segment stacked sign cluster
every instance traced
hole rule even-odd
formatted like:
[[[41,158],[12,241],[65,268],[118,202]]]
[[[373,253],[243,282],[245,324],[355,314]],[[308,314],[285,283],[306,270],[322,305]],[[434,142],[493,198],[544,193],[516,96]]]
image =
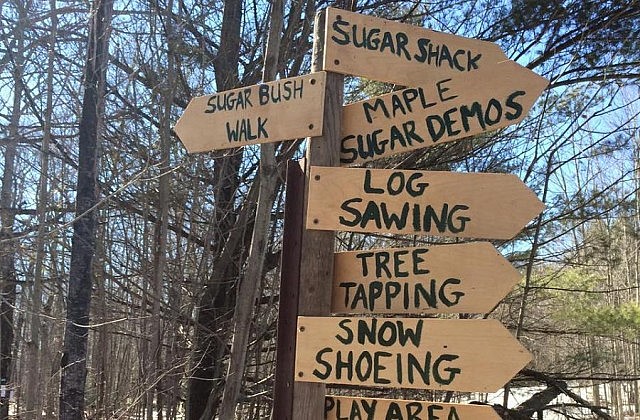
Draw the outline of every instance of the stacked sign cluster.
[[[520,276],[488,241],[456,244],[346,252],[335,254],[331,312],[340,316],[324,317],[298,317],[295,376],[297,381],[384,387],[461,391],[497,391],[532,359],[528,351],[495,319],[441,319],[418,316],[432,314],[487,313],[515,286]],[[520,122],[549,82],[509,59],[497,45],[331,8],[325,17],[324,70],[398,84],[408,88],[342,107],[341,166],[351,166],[395,154],[469,137]],[[324,167],[310,167],[306,229],[489,239],[512,239],[544,206],[516,176],[503,174],[435,172],[412,170]],[[174,129],[189,152],[199,152],[322,135],[326,72],[318,72],[194,98]],[[325,400],[326,419],[498,419],[497,414],[488,406],[329,396]],[[384,316],[401,313],[412,317]]]
[[[346,252],[335,255],[331,313],[342,315],[370,314],[366,317],[299,317],[296,353],[296,380],[337,384],[441,390],[493,392],[499,389],[531,360],[531,356],[498,321],[486,319],[440,319],[424,317],[384,317],[388,314],[484,313],[490,311],[518,281],[519,275],[489,242]],[[408,88],[343,107],[341,165],[347,166],[496,130],[521,121],[546,86],[548,81],[507,58],[496,44],[434,32],[426,29],[334,9],[327,10],[324,69],[399,84]],[[433,172],[413,170],[311,167],[306,229],[509,240],[543,210],[543,204],[516,176],[504,174]],[[327,419],[414,419],[423,418],[466,419],[497,419],[497,414],[488,406],[330,396],[326,400]]]

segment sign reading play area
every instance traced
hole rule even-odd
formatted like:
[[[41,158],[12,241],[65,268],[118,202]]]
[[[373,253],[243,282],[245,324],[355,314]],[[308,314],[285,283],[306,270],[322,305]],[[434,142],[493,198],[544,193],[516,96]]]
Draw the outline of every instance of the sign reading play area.
[[[280,80],[199,97],[192,99],[174,129],[187,149],[191,153],[239,147],[255,144],[274,142],[304,137],[322,135],[322,129],[326,72],[317,72],[308,75]]]
[[[491,406],[483,405],[456,404],[407,400],[394,400],[379,398],[374,399],[359,397],[333,396],[329,395],[325,399],[325,420],[438,420],[499,420],[500,418]]]
[[[298,317],[298,327],[296,353],[296,380],[303,381],[368,386],[465,391],[494,392],[502,386],[531,360],[531,354],[496,320],[473,319],[457,320],[414,318],[352,318],[330,317]]]
[[[548,83],[546,79],[512,61],[507,61],[467,74],[458,74],[406,89],[348,105],[343,108],[341,151],[341,165],[347,165],[377,159],[382,157],[464,138],[516,124],[524,118]]]
[[[465,76],[478,70],[487,68],[507,59],[500,47],[493,43],[434,31],[419,27],[332,8],[327,9],[324,66],[325,70],[408,86],[418,85],[428,80],[439,79],[459,74]]]
[[[541,212],[544,206],[538,199],[516,176],[509,174],[438,172],[404,170],[317,167],[311,167],[306,228],[313,229],[364,232],[373,232],[499,239],[510,239],[523,228],[525,224]]]
[[[332,313],[377,313],[415,314],[424,313],[486,313],[498,303],[520,279],[520,275],[502,255],[488,242],[469,243],[422,247],[342,252],[334,255],[334,276],[332,294]]]

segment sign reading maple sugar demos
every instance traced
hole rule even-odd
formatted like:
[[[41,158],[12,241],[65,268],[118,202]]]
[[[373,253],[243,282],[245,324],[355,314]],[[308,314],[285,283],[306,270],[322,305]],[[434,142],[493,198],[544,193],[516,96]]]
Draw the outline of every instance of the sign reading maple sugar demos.
[[[175,130],[182,142],[190,153],[209,151],[321,135],[322,131],[324,99],[324,88],[326,80],[326,73],[318,72],[303,76],[279,80],[194,98],[189,103],[184,113],[175,126]]]
[[[330,317],[298,317],[298,326],[296,352],[296,380],[301,381],[354,385],[461,391],[496,392],[531,360],[531,355],[497,320],[473,319],[458,320],[413,318],[352,318]]]
[[[436,172],[409,170],[318,167],[312,167],[310,172],[308,205],[306,223],[307,229],[408,234],[497,239],[509,239],[516,235],[530,220],[541,212],[544,206],[533,192],[513,174]]]
[[[434,31],[415,26],[332,8],[327,8],[324,63],[324,70],[350,75],[362,76],[374,80],[394,83],[406,86],[412,86],[434,78],[441,78],[459,74],[465,76],[481,69],[487,68],[507,59],[500,47],[493,43]]]
[[[394,400],[379,398],[374,399],[370,398],[338,396],[327,395],[325,399],[325,420],[420,420],[500,420],[500,418],[492,407],[486,405],[441,403],[410,400]]]
[[[332,312],[347,314],[378,313],[412,314],[427,313],[485,313],[491,310],[511,289],[520,280],[520,275],[504,257],[488,242],[473,242],[469,243],[422,247],[356,251],[336,253],[334,257],[334,274],[332,294]]]
[[[348,165],[468,137],[513,125],[523,120],[548,83],[546,79],[512,61],[507,61],[467,74],[458,74],[409,88],[345,106],[343,112],[341,150],[341,165]]]

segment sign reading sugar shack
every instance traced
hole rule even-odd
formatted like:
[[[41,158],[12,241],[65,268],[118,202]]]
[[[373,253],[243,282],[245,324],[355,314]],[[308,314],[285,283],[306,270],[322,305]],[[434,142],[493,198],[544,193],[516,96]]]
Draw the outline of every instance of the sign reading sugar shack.
[[[404,314],[435,313],[486,313],[498,303],[520,279],[520,275],[488,241],[438,246],[355,251],[336,253],[334,259],[334,274],[332,294],[332,312],[357,314],[364,313],[400,313]]]
[[[496,391],[531,360],[531,356],[497,320],[455,320],[415,318],[351,318],[329,317],[298,317],[298,327],[296,353],[296,380],[302,381],[403,388],[490,392]]]
[[[191,153],[246,146],[256,144],[274,142],[310,136],[318,136],[322,134],[322,126],[326,73],[318,72],[298,77],[284,79],[194,98],[189,103],[184,113],[175,126],[175,131],[187,149]]]
[[[329,395],[325,399],[325,420],[332,420],[452,420],[499,420],[500,418],[490,406],[482,405],[456,404],[407,400],[394,400],[379,398],[374,399],[370,398],[338,396]]]
[[[516,176],[509,174],[437,172],[407,170],[311,167],[306,225],[308,229],[409,234],[500,239],[510,239],[524,227],[526,223],[541,212],[544,206],[533,193]]]
[[[523,119],[548,83],[546,79],[512,61],[507,61],[467,74],[458,74],[409,88],[345,106],[343,112],[341,156],[342,166],[371,160],[390,155],[472,136],[518,123]]]
[[[467,75],[481,69],[487,68],[507,58],[501,49],[493,43],[437,32],[419,27],[337,9],[327,8],[324,70],[366,77],[374,80],[395,83],[405,86],[417,85],[434,78],[441,78],[459,74]]]

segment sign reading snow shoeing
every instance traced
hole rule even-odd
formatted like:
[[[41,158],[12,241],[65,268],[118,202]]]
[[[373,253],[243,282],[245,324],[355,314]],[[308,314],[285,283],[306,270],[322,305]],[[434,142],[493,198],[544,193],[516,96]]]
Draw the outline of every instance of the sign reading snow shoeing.
[[[322,135],[322,127],[326,73],[319,72],[297,77],[284,79],[194,98],[190,102],[174,128],[187,150],[191,153],[239,147],[255,144],[274,142],[312,136]]]
[[[325,70],[408,86],[418,85],[426,81],[458,75],[467,75],[479,70],[487,68],[507,59],[500,47],[493,43],[434,31],[415,26],[332,8],[327,8],[324,65]]]
[[[309,182],[309,193],[306,225],[307,229],[408,234],[497,239],[509,239],[516,235],[529,221],[543,210],[544,205],[516,176],[508,174],[436,172],[411,170],[311,167]]]
[[[370,398],[338,396],[329,395],[325,399],[325,420],[438,420],[499,420],[500,418],[492,407],[485,405],[457,404],[408,400],[394,400],[379,398],[374,399]]]
[[[468,243],[422,247],[342,252],[335,254],[332,296],[332,312],[345,314],[378,313],[412,314],[427,313],[485,313],[491,310],[511,289],[520,280],[520,275],[502,255],[488,242]]]
[[[298,327],[296,353],[296,380],[301,381],[370,386],[463,391],[493,392],[498,390],[531,360],[531,354],[496,320],[473,319],[459,320],[412,318],[352,318],[330,317],[298,317]]]
[[[398,153],[431,146],[503,128],[522,121],[548,83],[546,79],[512,61],[506,61],[468,74],[458,74],[409,88],[345,106],[343,110],[341,150],[341,165],[346,165],[372,160]]]

